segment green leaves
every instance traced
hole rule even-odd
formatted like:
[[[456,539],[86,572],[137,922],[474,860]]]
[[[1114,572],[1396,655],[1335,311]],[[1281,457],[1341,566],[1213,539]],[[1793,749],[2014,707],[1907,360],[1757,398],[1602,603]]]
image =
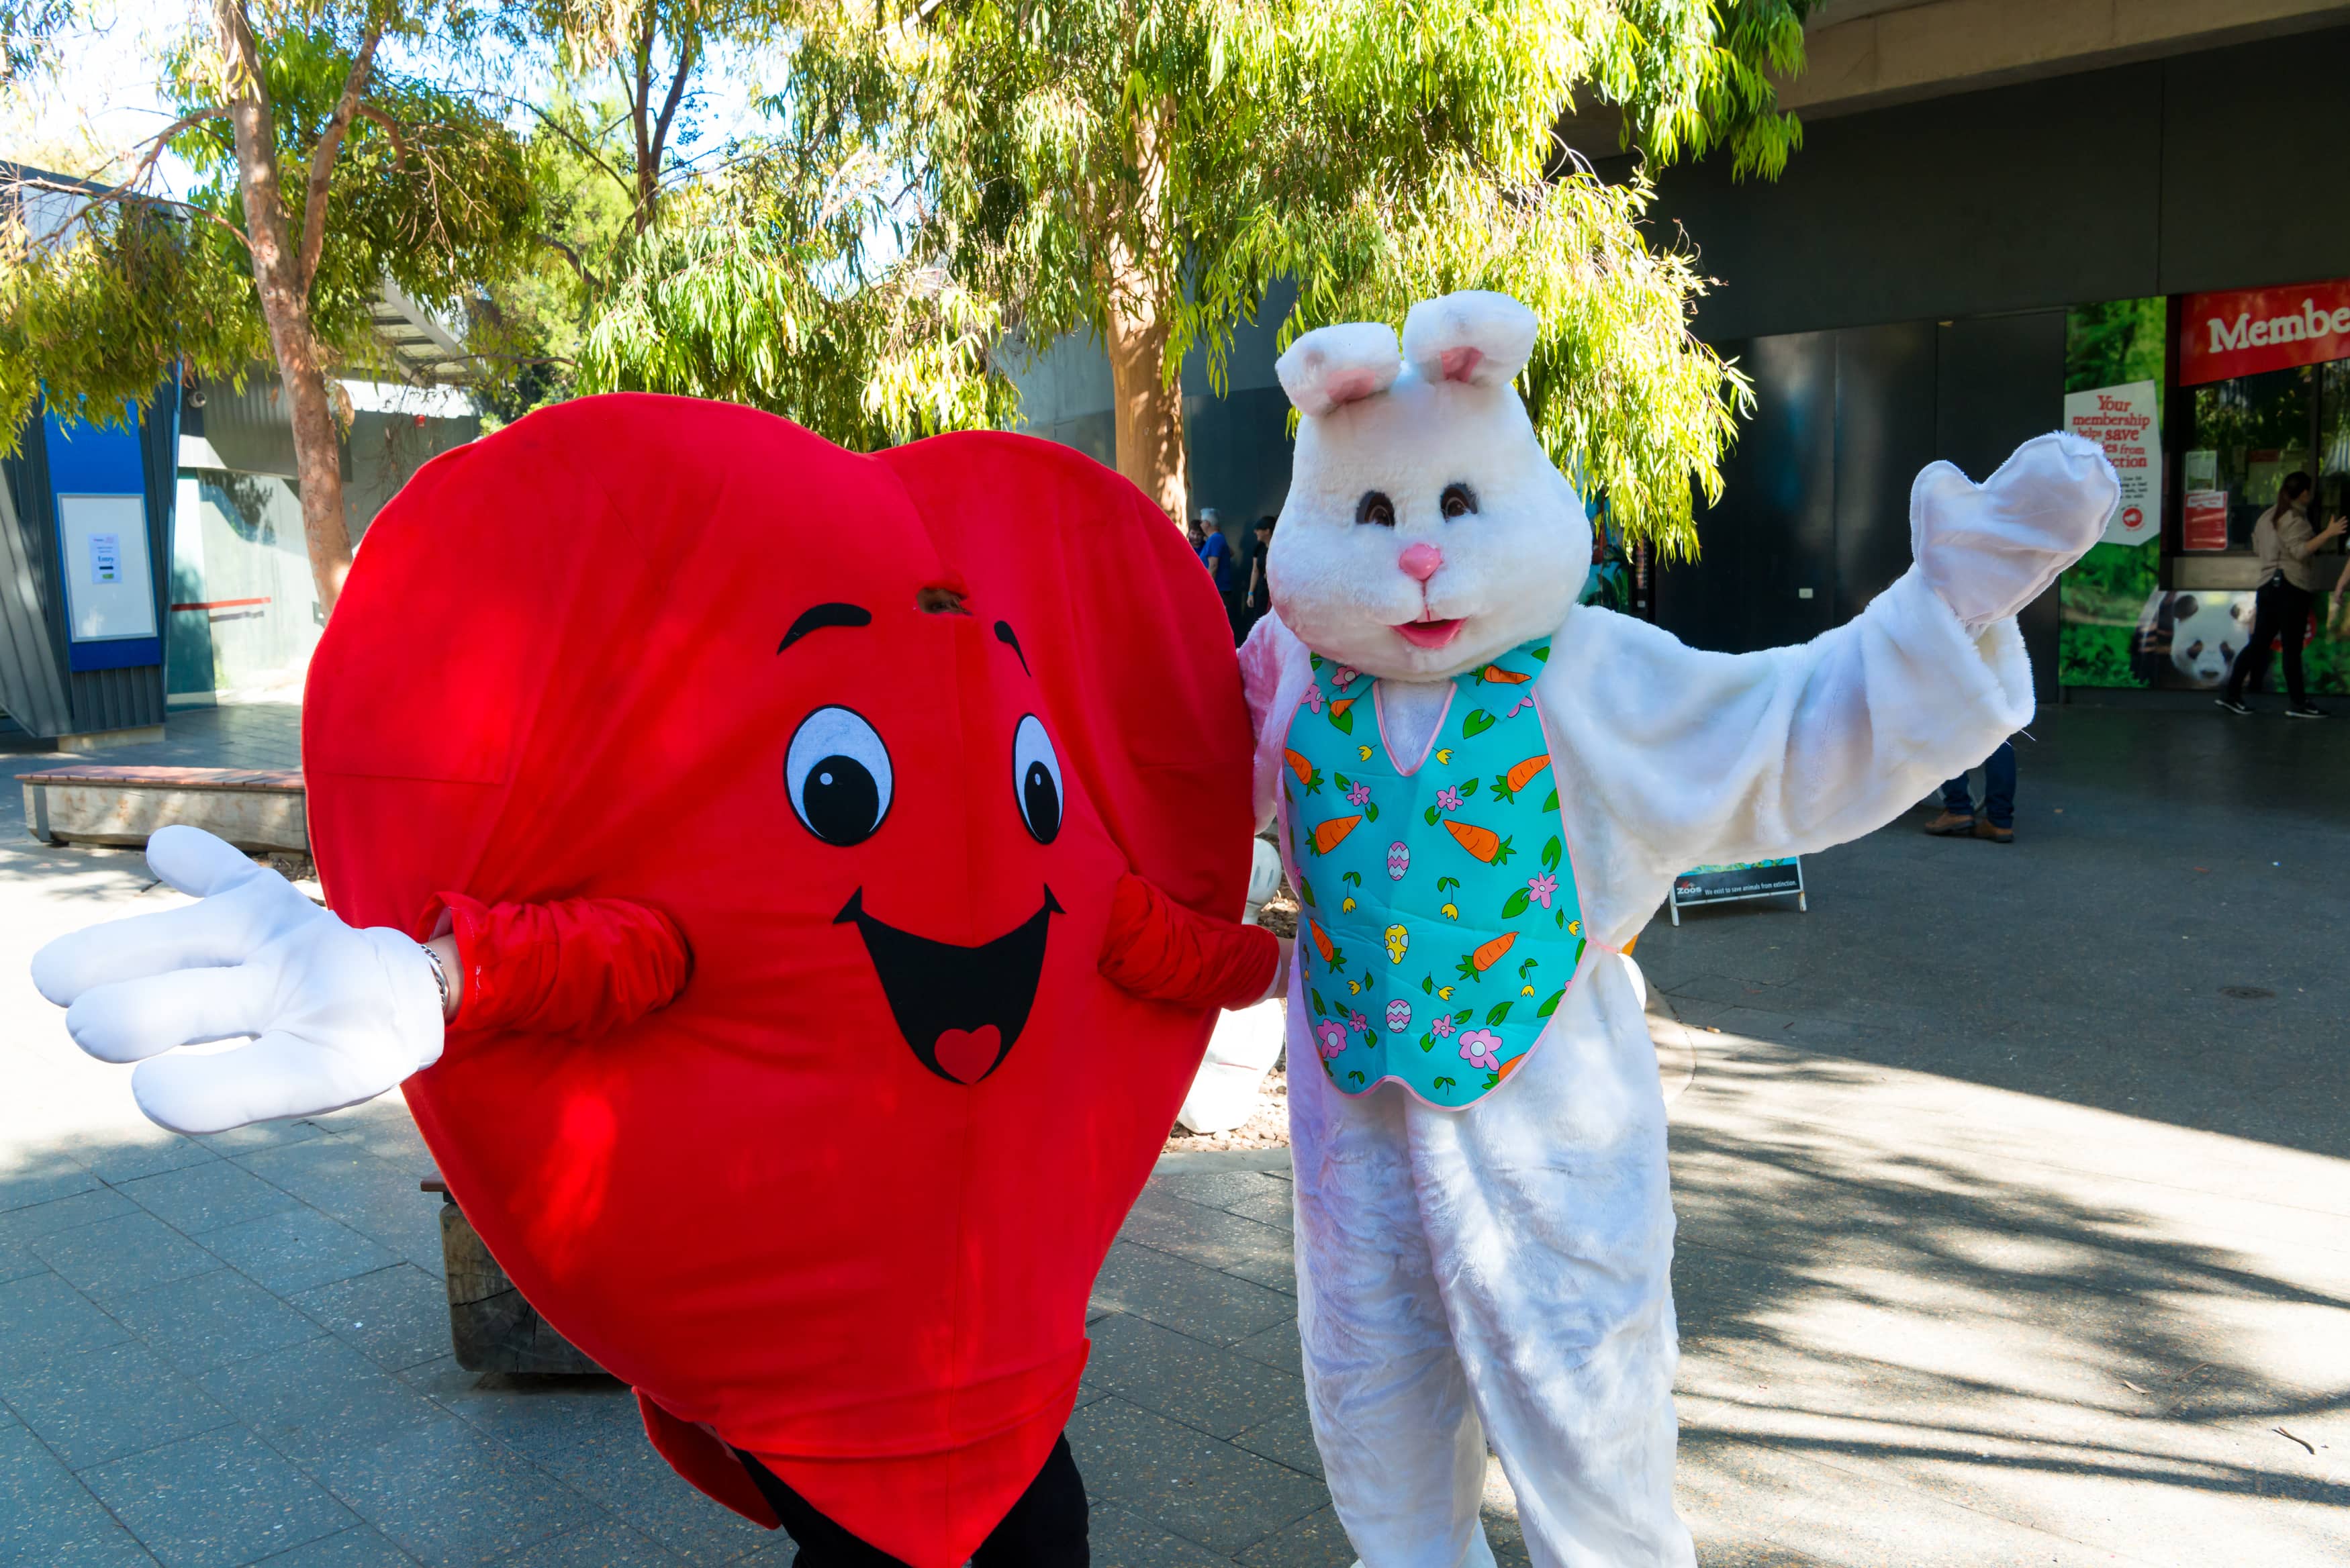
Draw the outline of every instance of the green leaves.
[[[1536,309],[1543,331],[1521,386],[1545,448],[1607,503],[1627,533],[1687,553],[1693,486],[1711,495],[1747,383],[1688,332],[1701,278],[1688,253],[1652,247],[1642,229],[1653,194],[1644,179],[1553,178],[1561,108],[1596,100],[1621,107],[1630,140],[1658,161],[1727,148],[1738,171],[1774,171],[1795,140],[1770,83],[1801,60],[1803,0],[1122,0],[1014,5],[990,0],[932,9],[839,1],[808,7],[785,51],[777,140],[812,168],[871,170],[895,254],[916,257],[1019,332],[1003,346],[1014,363],[1073,334],[1104,334],[1114,308],[1170,385],[1197,348],[1212,392],[1225,391],[1234,336],[1282,279],[1296,288],[1279,341],[1327,321],[1399,319],[1414,301],[1462,286],[1506,289]],[[821,229],[825,208],[795,206],[797,232]],[[969,409],[948,394],[941,369],[940,408]]]
[[[1563,857],[1563,842],[1558,836],[1553,836],[1546,842],[1541,853],[1541,862],[1545,870],[1555,871]]]
[[[1495,718],[1487,711],[1481,708],[1471,711],[1463,720],[1462,732],[1464,738],[1472,738],[1492,728],[1496,722]]]
[[[1513,919],[1523,913],[1530,904],[1529,891],[1522,888],[1513,892],[1505,902],[1500,913],[1504,919]]]

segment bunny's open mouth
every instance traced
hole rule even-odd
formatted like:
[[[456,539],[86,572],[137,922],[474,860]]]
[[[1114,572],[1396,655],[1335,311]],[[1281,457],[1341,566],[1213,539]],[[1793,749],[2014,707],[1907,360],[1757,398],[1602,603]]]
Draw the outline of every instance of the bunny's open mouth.
[[[1461,618],[1439,619],[1424,618],[1395,626],[1396,632],[1415,648],[1431,650],[1444,648],[1457,637],[1463,623]]]

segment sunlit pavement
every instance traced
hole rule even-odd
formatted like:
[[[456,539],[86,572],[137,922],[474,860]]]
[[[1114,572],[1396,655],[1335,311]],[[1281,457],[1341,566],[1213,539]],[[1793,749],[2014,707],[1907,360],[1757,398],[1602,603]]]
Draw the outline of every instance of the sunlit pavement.
[[[1705,1564],[2320,1564],[2350,1561],[2350,1120],[2345,1120],[2350,731],[2190,711],[2071,709],[2043,716],[2024,753],[2016,845],[1926,839],[1911,818],[1807,864],[1812,912],[1771,903],[1691,913],[1643,937],[1677,1151],[1683,1504]],[[169,901],[134,855],[43,849],[24,838],[12,792],[0,818],[0,1563],[781,1563],[790,1552],[691,1492],[650,1453],[624,1391],[597,1380],[483,1380],[450,1361],[433,1201],[414,1190],[428,1158],[398,1101],[194,1143],[140,1122],[118,1070],[82,1060],[25,977],[25,957],[57,929]],[[1094,1496],[1097,1564],[1344,1565],[1353,1560],[1320,1487],[1298,1383],[1284,1165],[1278,1153],[1171,1158],[1131,1220],[1097,1289],[1094,1361],[1071,1432]],[[169,749],[102,760],[286,765],[294,740],[288,710],[175,717]],[[1498,1480],[1487,1517],[1503,1562],[1524,1563]]]

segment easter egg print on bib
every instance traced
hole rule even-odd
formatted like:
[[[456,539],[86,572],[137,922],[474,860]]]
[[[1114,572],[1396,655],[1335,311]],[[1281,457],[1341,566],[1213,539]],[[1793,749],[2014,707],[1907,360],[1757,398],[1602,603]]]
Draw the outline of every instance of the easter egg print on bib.
[[[1532,681],[1550,655],[1547,639],[1528,643],[1457,678],[1426,755],[1409,768],[1389,751],[1378,711],[1378,682],[1351,668],[1312,655],[1312,682],[1290,720],[1284,757],[1297,786],[1284,790],[1282,830],[1305,909],[1309,940],[1300,945],[1311,1037],[1334,1085],[1355,1095],[1393,1079],[1427,1103],[1446,1108],[1465,1108],[1499,1085],[1534,1047],[1576,972],[1586,942],[1547,741],[1532,699]],[[1315,886],[1337,890],[1332,903],[1316,902]],[[1351,721],[1359,714],[1374,721],[1359,732]]]

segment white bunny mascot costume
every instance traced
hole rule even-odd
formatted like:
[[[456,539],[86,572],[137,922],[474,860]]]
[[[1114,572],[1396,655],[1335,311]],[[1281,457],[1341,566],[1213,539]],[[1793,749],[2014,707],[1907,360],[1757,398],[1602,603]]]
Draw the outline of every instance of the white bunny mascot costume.
[[[1384,324],[1336,325],[1299,337],[1277,369],[1301,419],[1293,482],[1268,565],[1274,606],[1242,652],[1256,735],[1259,819],[1278,815],[1285,866],[1305,905],[1288,1005],[1301,1331],[1314,1428],[1340,1516],[1366,1568],[1454,1568],[1493,1562],[1477,1521],[1487,1440],[1504,1464],[1536,1568],[1691,1565],[1692,1543],[1672,1508],[1675,1340],[1665,1112],[1636,971],[1621,954],[1687,867],[1815,851],[1880,826],[2028,722],[2033,702],[2016,614],[2098,536],[2118,486],[2095,445],[2062,435],[2029,442],[1981,488],[1943,462],[1918,476],[1910,506],[1915,566],[1854,620],[1804,645],[1736,657],[1693,650],[1644,622],[1578,603],[1591,538],[1580,498],[1544,453],[1512,384],[1536,338],[1533,313],[1507,296],[1470,292],[1416,306],[1398,342]]]

